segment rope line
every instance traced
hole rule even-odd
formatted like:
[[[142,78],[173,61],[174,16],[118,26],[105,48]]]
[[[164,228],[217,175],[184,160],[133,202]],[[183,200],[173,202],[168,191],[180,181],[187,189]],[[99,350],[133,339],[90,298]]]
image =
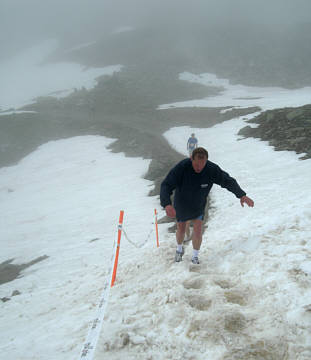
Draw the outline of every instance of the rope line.
[[[137,248],[141,248],[147,243],[150,238],[151,234],[153,233],[154,229],[152,228],[147,236],[146,240],[140,244],[136,244],[135,242],[131,240],[124,229],[123,227],[122,229],[121,229],[124,234],[125,237],[128,242],[132,245]]]
[[[117,256],[115,254],[117,249],[120,245],[120,231],[123,232],[126,239],[130,244],[137,248],[141,248],[147,243],[151,236],[154,230],[153,226],[147,236],[146,240],[140,244],[138,244],[131,240],[122,226],[123,216],[122,212],[122,219],[118,226],[118,244],[115,238],[113,245],[113,249],[110,262],[110,266],[106,278],[103,290],[97,308],[97,312],[95,317],[91,323],[89,329],[88,334],[80,354],[79,360],[92,360],[93,358],[96,347],[103,323],[105,312],[109,298],[111,285],[113,287],[112,281],[114,274],[114,261]],[[151,225],[155,225],[154,221]],[[120,220],[121,218],[121,211],[120,213]]]

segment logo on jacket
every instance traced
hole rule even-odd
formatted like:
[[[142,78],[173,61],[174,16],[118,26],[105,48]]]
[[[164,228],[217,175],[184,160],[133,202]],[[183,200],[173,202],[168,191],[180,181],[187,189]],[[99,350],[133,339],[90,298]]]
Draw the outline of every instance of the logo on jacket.
[[[207,188],[209,184],[201,184],[201,188]]]

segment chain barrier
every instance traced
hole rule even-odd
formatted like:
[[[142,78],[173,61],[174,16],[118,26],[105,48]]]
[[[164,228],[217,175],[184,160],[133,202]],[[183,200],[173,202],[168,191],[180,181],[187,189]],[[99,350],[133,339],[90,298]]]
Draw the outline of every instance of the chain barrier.
[[[116,274],[118,259],[118,252],[120,245],[121,233],[123,232],[125,237],[130,244],[137,248],[142,248],[146,244],[154,230],[153,227],[150,231],[148,235],[146,240],[141,244],[137,244],[131,240],[122,226],[123,220],[123,215],[124,211],[121,209],[120,214],[119,223],[117,229],[117,242],[115,238],[113,245],[113,249],[110,261],[110,265],[101,296],[100,301],[97,307],[97,311],[96,316],[91,323],[86,340],[81,351],[79,360],[92,360],[93,358],[96,347],[101,330],[105,314],[105,311],[109,300],[110,290],[113,285]],[[155,216],[155,222],[152,223],[152,225],[157,225],[157,219]],[[155,215],[157,215],[156,210],[155,211]],[[157,240],[158,243],[158,237]]]
[[[143,247],[148,241],[154,230],[153,228],[152,228],[147,236],[146,240],[142,243],[141,244],[137,244],[129,238],[129,237],[123,227],[122,229],[121,229],[124,234],[125,237],[128,242],[135,247],[138,248],[138,249]],[[153,223],[152,223],[153,225],[155,224]]]

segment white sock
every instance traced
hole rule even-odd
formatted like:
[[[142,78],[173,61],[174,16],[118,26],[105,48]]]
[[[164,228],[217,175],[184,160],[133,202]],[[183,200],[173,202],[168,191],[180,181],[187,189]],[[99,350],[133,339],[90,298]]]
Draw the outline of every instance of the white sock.
[[[182,245],[179,245],[179,243],[177,246],[177,250],[180,254],[182,251]]]
[[[197,250],[193,249],[193,253],[192,258],[197,257],[198,257],[199,253],[199,250]]]

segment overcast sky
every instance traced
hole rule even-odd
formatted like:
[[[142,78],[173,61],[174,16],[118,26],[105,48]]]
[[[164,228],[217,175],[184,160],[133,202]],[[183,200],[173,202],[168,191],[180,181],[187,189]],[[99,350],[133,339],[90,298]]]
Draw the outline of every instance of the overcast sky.
[[[310,21],[311,5],[311,0],[191,0],[59,0],[0,0],[0,42],[2,53],[14,51],[20,47],[25,47],[34,42],[50,37],[59,38],[63,37],[79,39],[83,41],[91,41],[93,37],[98,36],[102,33],[121,26],[143,26],[153,23],[154,25],[166,23],[180,26],[195,23],[214,23],[218,25],[234,23],[257,23],[277,25]]]

